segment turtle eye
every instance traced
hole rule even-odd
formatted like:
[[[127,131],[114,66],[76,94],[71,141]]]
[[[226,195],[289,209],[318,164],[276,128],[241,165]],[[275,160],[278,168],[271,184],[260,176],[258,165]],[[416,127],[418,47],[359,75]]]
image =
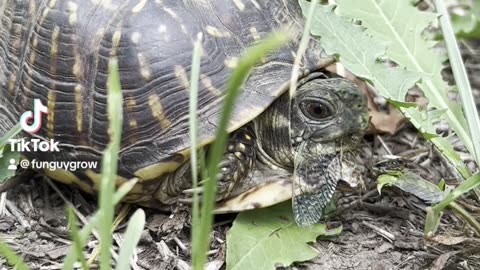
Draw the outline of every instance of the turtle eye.
[[[314,120],[322,120],[326,118],[330,117],[333,115],[333,111],[331,108],[331,106],[324,101],[312,100],[313,101],[308,101],[304,102],[302,110],[306,116]]]

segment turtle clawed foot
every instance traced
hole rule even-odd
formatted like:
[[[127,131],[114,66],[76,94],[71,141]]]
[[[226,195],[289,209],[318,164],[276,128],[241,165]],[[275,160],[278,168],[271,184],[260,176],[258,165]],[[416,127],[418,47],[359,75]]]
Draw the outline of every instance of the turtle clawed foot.
[[[227,167],[221,167],[220,170],[221,171],[217,176],[218,181],[217,184],[217,200],[220,200],[228,196],[234,188],[235,184],[231,179],[230,175],[231,173],[231,168]],[[198,182],[199,186],[195,188],[186,189],[182,190],[182,194],[186,197],[178,199],[180,202],[187,203],[193,203],[193,197],[196,193],[201,201],[202,196],[204,192],[204,188],[203,186],[208,180],[208,179]],[[222,163],[219,165],[222,166]]]
[[[231,136],[226,151],[222,160],[218,165],[219,171],[217,175],[217,201],[219,201],[227,198],[231,195],[238,183],[246,179],[252,169],[255,158],[255,143],[253,130],[250,126],[246,126],[236,131]],[[190,188],[182,190],[182,194],[184,197],[179,199],[179,201],[189,203],[193,202],[193,197],[196,193],[200,198],[204,191],[204,186],[209,179],[206,179],[199,182],[199,186],[196,188]]]

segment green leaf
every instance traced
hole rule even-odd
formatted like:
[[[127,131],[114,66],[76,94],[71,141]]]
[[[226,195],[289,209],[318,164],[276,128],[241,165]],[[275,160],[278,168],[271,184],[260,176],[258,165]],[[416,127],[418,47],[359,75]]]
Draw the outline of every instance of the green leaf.
[[[14,152],[10,151],[10,145],[6,145],[3,149],[3,153],[0,153],[0,183],[6,182],[14,176],[15,176],[16,169],[9,169],[9,166],[13,165],[17,166],[19,162],[20,155],[18,152]],[[14,161],[13,163],[10,161]]]
[[[380,175],[377,179],[377,189],[379,194],[381,194],[381,191],[382,189],[385,185],[390,186],[395,183],[398,179],[396,176],[387,174],[382,174],[384,175]]]
[[[137,209],[130,219],[127,228],[124,238],[121,244],[120,251],[117,262],[116,270],[126,270],[130,269],[130,260],[132,259],[133,253],[139,241],[145,225],[145,212],[141,209]]]
[[[406,169],[398,173],[395,173],[395,175],[385,174],[379,176],[377,180],[377,188],[380,194],[381,188],[386,185],[391,186],[395,186],[406,192],[410,193],[414,195],[428,203],[436,203],[441,201],[445,197],[445,193],[439,187],[432,183],[424,179],[417,174],[409,170]]]
[[[457,15],[453,14],[452,17],[452,23],[453,29],[457,38],[461,39],[465,39],[480,38],[480,1],[473,1],[473,5],[466,15],[462,16]]]
[[[440,219],[443,214],[443,212],[442,211],[438,212],[433,210],[431,207],[427,207],[426,210],[426,217],[424,229],[424,235],[426,238],[430,238],[434,235],[438,228],[440,223]]]
[[[298,227],[295,222],[293,216],[290,202],[286,202],[269,208],[261,209],[240,213],[227,234],[227,270],[238,270],[242,269],[257,270],[263,270],[276,269],[276,266],[288,266],[294,262],[310,260],[319,254],[307,243],[315,242],[317,237],[321,235],[335,235],[341,233],[341,228],[337,228],[331,231],[327,230],[325,225],[321,224],[317,224],[307,229]]]
[[[23,270],[28,270],[29,268],[22,259],[14,250],[10,248],[10,246],[5,243],[1,240],[0,241],[0,255],[7,260],[7,263],[12,266],[14,266],[14,269]]]
[[[312,28],[312,34],[321,37],[322,45],[329,54],[339,55],[339,60],[348,70],[372,83],[376,90],[387,99],[399,102],[404,102],[407,91],[416,84],[420,86],[429,100],[429,104],[442,112],[441,118],[446,118],[452,128],[465,143],[470,150],[474,148],[466,126],[466,122],[459,105],[448,100],[447,93],[448,86],[442,81],[440,71],[443,67],[441,63],[441,57],[435,54],[431,48],[432,43],[423,39],[421,34],[424,29],[436,16],[430,13],[421,13],[404,1],[387,0],[383,1],[373,0],[358,1],[348,0],[339,0],[339,12],[350,18],[349,20],[336,16],[332,6],[318,8]],[[435,126],[431,124],[437,118],[432,117],[440,115],[425,110],[421,112],[416,108],[401,107],[402,111],[418,129],[422,131],[457,168],[464,176],[468,177],[469,171],[455,152],[450,142],[445,138],[436,136]],[[400,67],[389,67],[379,59],[393,59]],[[304,13],[308,10],[310,3],[304,0],[299,0]],[[362,20],[362,26],[355,25],[353,19]]]
[[[404,170],[402,174],[394,184],[397,187],[404,191],[412,194],[419,198],[428,203],[436,203],[440,201],[445,197],[445,193],[441,190],[434,184],[424,179],[417,174],[408,170]]]
[[[358,19],[366,29],[366,33],[380,38],[389,43],[386,52],[386,56],[401,66],[422,75],[422,81],[417,84],[423,91],[429,102],[429,107],[444,111],[440,118],[446,119],[450,126],[464,143],[469,151],[473,154],[473,144],[468,129],[466,121],[459,103],[452,101],[448,98],[448,92],[450,88],[442,78],[441,71],[444,67],[442,63],[443,56],[436,54],[431,47],[436,44],[426,40],[422,35],[427,26],[438,19],[436,14],[421,11],[404,1],[390,0],[367,0],[363,1],[347,0],[339,0],[337,12],[341,15],[353,19]],[[431,124],[428,130],[417,120],[415,114],[407,116],[417,128],[422,127],[427,133],[435,134],[435,129]],[[442,151],[449,145],[437,137],[433,142],[441,146]],[[404,95],[399,97],[398,101],[404,101]],[[378,89],[382,95],[386,95],[382,89]],[[447,154],[452,151],[446,150]],[[450,157],[451,160],[457,157]]]
[[[75,256],[74,254],[75,259],[79,259],[83,270],[88,270],[89,268],[87,264],[87,262],[83,254],[83,243],[80,238],[78,225],[77,224],[77,219],[75,215],[74,211],[72,207],[68,207],[67,209],[68,225],[71,234],[71,238],[73,242],[71,248],[75,251]]]

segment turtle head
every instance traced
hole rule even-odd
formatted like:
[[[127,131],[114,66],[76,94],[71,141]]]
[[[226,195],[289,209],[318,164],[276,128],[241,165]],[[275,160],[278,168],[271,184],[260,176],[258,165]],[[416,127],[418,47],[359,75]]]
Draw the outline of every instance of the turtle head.
[[[366,96],[362,94],[354,83],[342,78],[331,78],[329,79],[314,79],[299,86],[292,104],[291,131],[291,136],[294,147],[305,141],[311,141],[317,144],[337,142],[339,146],[346,147],[350,144],[356,144],[363,134],[368,126],[368,113],[367,100]]]
[[[354,83],[342,78],[317,78],[305,82],[299,86],[292,101],[290,131],[294,153],[293,208],[296,222],[302,226],[308,226],[318,222],[322,216],[322,210],[331,199],[334,193],[338,180],[344,177],[342,165],[345,157],[344,152],[353,149],[363,136],[368,125],[368,115],[367,98],[362,94]]]

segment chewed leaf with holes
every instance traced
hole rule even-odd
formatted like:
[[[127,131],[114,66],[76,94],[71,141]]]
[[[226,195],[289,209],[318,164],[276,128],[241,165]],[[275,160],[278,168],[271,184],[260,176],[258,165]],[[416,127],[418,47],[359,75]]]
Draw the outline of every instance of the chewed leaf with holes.
[[[441,190],[438,186],[424,179],[418,175],[408,170],[403,170],[399,176],[389,175],[388,174],[379,176],[377,180],[377,188],[380,192],[383,186],[387,185],[389,186],[393,185],[408,193],[412,194],[426,202],[431,204],[440,202],[445,196],[445,192]]]
[[[245,269],[254,270],[273,270],[278,266],[288,266],[294,262],[310,260],[319,254],[307,243],[314,242],[319,235],[333,235],[341,233],[341,228],[337,228],[332,230],[327,230],[326,226],[322,224],[317,224],[307,229],[303,228],[297,226],[293,217],[290,202],[287,202],[268,208],[240,213],[234,223],[227,235],[227,270],[241,270]]]

